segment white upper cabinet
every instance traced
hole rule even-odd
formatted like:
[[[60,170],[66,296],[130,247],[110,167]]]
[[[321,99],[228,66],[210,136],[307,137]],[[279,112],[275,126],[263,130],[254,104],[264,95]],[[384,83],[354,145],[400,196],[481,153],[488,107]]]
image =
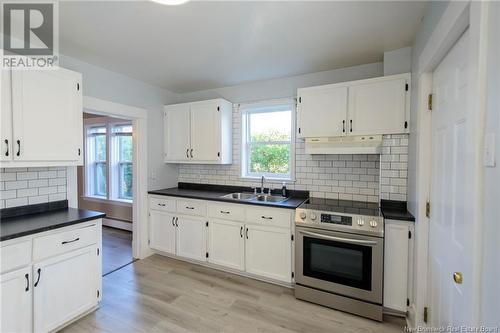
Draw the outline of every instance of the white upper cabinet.
[[[12,71],[10,76],[2,71],[2,163],[2,167],[38,166],[59,165],[82,165],[83,125],[81,74],[63,69],[52,70],[26,70]]]
[[[347,135],[370,135],[407,133],[409,128],[410,74],[401,74],[391,76],[313,87],[298,89],[298,105],[297,109],[298,137],[306,138],[335,137]]]
[[[382,78],[372,82],[356,84],[349,88],[349,107],[348,109],[349,133],[353,135],[367,135],[399,133],[405,133],[406,111],[406,86],[407,82],[406,77],[397,76],[395,77]]]
[[[192,163],[215,164],[228,164],[232,163],[232,104],[226,100],[220,99],[165,106],[164,128],[165,134],[165,144],[164,161],[168,163]]]
[[[348,91],[347,87],[325,86],[323,87],[317,87],[300,89],[298,97],[299,101],[298,106],[298,137],[327,137],[340,136],[345,134],[345,121],[347,109],[347,101]]]

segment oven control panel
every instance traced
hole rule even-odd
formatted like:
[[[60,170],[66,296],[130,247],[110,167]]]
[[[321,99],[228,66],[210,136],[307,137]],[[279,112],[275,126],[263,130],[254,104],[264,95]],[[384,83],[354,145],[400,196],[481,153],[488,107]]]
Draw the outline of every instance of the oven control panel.
[[[323,229],[336,230],[350,232],[360,232],[364,234],[376,235],[383,238],[384,228],[383,218],[380,216],[369,216],[350,214],[336,213],[297,208],[295,216],[295,221],[297,225],[319,228]]]

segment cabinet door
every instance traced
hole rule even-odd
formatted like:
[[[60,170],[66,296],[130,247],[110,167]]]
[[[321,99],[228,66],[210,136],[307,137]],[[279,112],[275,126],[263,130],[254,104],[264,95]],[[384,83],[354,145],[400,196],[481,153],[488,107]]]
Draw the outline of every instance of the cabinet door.
[[[326,86],[324,87],[318,87],[303,89],[299,89],[298,95],[299,99],[298,108],[298,137],[306,138],[309,137],[328,137],[345,135],[346,123],[345,125],[347,110],[347,87],[332,87]]]
[[[34,320],[34,332],[46,332],[54,330],[63,324],[91,309],[97,305],[99,280],[98,259],[96,246],[92,246],[74,251],[46,260],[34,265],[33,278],[35,282],[33,302]]]
[[[1,298],[0,319],[0,332],[32,332],[32,287],[31,266],[28,267],[4,274],[0,276],[0,292]]]
[[[176,254],[179,256],[201,261],[206,261],[206,219],[188,216],[178,216],[177,224]]]
[[[244,270],[244,224],[238,222],[219,220],[210,220],[208,230],[208,251],[209,255],[208,260],[211,263],[239,270]]]
[[[246,254],[246,259],[245,264],[247,272],[269,278],[286,282],[291,282],[291,234],[289,229],[264,226],[248,225],[247,223],[245,232]]]
[[[220,137],[221,133],[220,120],[220,112],[217,103],[211,102],[199,102],[191,104],[191,147],[190,156],[193,161],[218,161],[220,153]]]
[[[14,160],[31,161],[77,161],[81,160],[83,112],[82,107],[81,75],[67,70],[60,69],[56,70],[42,70],[38,71],[26,70],[12,71],[13,135]]]
[[[190,135],[191,132],[190,127],[190,111],[189,104],[181,104],[177,105],[165,106],[164,128],[165,146],[165,162],[177,162],[190,160],[189,155],[189,149],[191,148]]]
[[[1,89],[0,130],[1,138],[0,147],[1,145],[0,154],[0,160],[4,161],[8,161],[12,160],[12,121],[11,78],[11,70],[1,70],[0,73],[1,77],[0,84]]]
[[[176,238],[175,215],[168,213],[160,211],[150,210],[150,247],[157,250],[172,254],[175,254],[175,242]]]
[[[406,82],[405,78],[399,77],[391,79],[382,79],[379,81],[351,86],[349,89],[349,100],[348,123],[349,134],[356,135],[386,134],[405,133]]]
[[[409,228],[403,221],[395,221],[385,220],[384,267],[384,307],[391,309],[405,312],[407,310],[408,286],[408,273],[409,251]]]

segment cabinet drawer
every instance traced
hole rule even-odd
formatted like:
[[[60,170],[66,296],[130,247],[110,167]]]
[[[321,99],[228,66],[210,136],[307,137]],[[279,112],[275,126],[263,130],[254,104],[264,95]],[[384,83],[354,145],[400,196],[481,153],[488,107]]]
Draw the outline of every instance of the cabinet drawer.
[[[0,273],[7,272],[28,265],[31,261],[31,240],[27,240],[20,242],[1,246],[0,250],[1,256]]]
[[[286,209],[259,208],[255,208],[247,208],[246,213],[246,221],[249,223],[259,224],[263,225],[285,227],[290,228],[291,224],[291,211]]]
[[[96,224],[86,227],[70,230],[36,238],[33,241],[33,256],[34,261],[67,252],[97,243],[98,239],[98,232]]]
[[[177,200],[177,212],[181,213],[182,214],[193,215],[202,216],[206,215],[206,210],[207,210],[205,202],[192,200]]]
[[[173,199],[150,197],[149,200],[149,208],[154,210],[158,210],[170,212],[175,212],[176,208],[175,200]]]
[[[240,206],[228,204],[220,204],[208,204],[208,216],[213,218],[226,219],[236,221],[245,221],[245,208]]]

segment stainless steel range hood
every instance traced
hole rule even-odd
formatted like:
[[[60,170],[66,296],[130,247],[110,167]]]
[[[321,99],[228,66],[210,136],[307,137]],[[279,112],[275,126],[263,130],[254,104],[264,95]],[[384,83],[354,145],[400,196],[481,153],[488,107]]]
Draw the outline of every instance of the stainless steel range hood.
[[[382,149],[382,135],[370,135],[368,136],[350,136],[342,137],[320,138],[307,138],[305,141],[305,153],[308,154],[380,154]]]

